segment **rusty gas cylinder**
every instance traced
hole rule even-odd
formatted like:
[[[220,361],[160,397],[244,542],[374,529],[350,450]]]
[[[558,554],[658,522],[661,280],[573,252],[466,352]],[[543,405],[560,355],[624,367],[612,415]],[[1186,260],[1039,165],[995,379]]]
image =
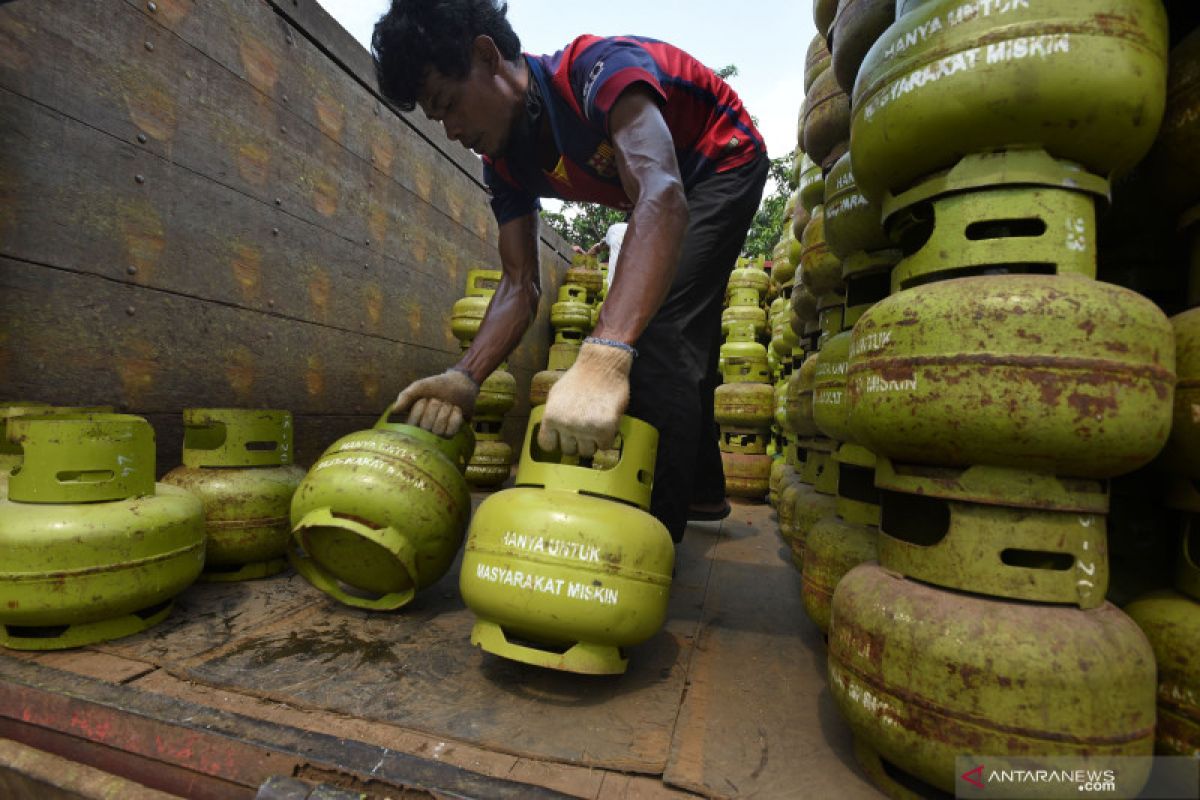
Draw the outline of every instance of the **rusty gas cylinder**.
[[[372,429],[349,434],[331,445],[304,478],[292,501],[293,544],[288,556],[299,573],[314,586],[345,605],[374,610],[395,610],[409,603],[417,591],[439,580],[450,567],[462,542],[471,507],[469,489],[462,474],[474,446],[473,430],[465,424],[453,439],[443,438],[417,427],[390,422],[386,413]]]
[[[574,263],[567,270],[563,278],[563,285],[575,285],[584,288],[586,292],[585,303],[594,304],[599,300],[604,284],[604,277],[592,258],[592,263]]]
[[[165,475],[162,481],[190,492],[204,503],[207,542],[205,566],[201,579],[212,582],[234,582],[272,576],[288,568],[286,554],[290,537],[289,512],[292,496],[306,473],[294,464],[292,413],[279,410],[209,409],[184,409],[183,464]]]
[[[858,252],[843,260],[843,279],[845,287],[845,309],[842,323],[844,328],[851,329],[868,309],[888,296],[891,290],[891,272],[903,256],[900,250],[883,250],[872,252]]]
[[[920,178],[953,165],[962,155],[1020,145],[1041,146],[1056,158],[1077,162],[1090,172],[1107,177],[1127,171],[1145,155],[1157,133],[1166,100],[1167,18],[1159,0],[1044,0],[1036,3],[964,4],[959,0],[928,0],[910,4],[866,54],[855,88],[852,150],[859,187],[871,198],[906,189]]]
[[[820,165],[815,163],[808,155],[804,154],[801,161],[801,169],[799,185],[800,199],[801,206],[811,214],[815,208],[824,202],[825,184],[825,179]]]
[[[1166,108],[1153,158],[1156,178],[1164,193],[1166,203],[1173,208],[1180,209],[1200,202],[1200,28],[1193,31],[1170,52]]]
[[[844,259],[856,252],[886,250],[894,246],[886,234],[883,225],[883,210],[881,204],[868,199],[859,191],[853,175],[850,155],[846,154],[840,158],[830,171],[825,183],[824,222],[824,234],[830,252],[839,259]]]
[[[792,240],[801,241],[803,235],[803,231],[811,219],[811,212],[799,203],[794,210],[790,218],[785,219],[785,223],[790,222]]]
[[[871,46],[885,32],[895,19],[895,0],[838,0],[837,11],[830,30],[829,39],[832,52],[832,68],[843,91],[852,96],[859,68]]]
[[[824,72],[830,68],[832,61],[832,57],[825,38],[818,33],[810,42],[806,51],[803,87],[805,94],[809,91],[814,81]],[[798,141],[802,146],[802,137],[798,137]]]
[[[1020,470],[981,466],[964,469],[917,467],[879,460],[875,481],[882,493],[879,564],[897,573],[936,586],[1000,598],[1095,608],[1104,602],[1108,587],[1109,567],[1106,534],[1108,499],[1103,483],[1069,479]]]
[[[1081,757],[1148,756],[1153,753],[1155,714],[1153,651],[1134,622],[1109,603],[1087,611],[1069,606],[1016,603],[937,589],[904,578],[875,564],[862,564],[843,577],[834,595],[829,643],[829,683],[835,702],[856,736],[856,752],[872,779],[894,797],[901,790],[889,771],[899,771],[942,791],[954,791],[956,757],[964,753],[987,754],[989,764],[1003,765],[1006,757]],[[1150,770],[1148,758],[1143,765],[1122,768],[1125,785],[1136,797]]]
[[[112,414],[54,414],[14,416],[8,423],[8,436],[23,449],[23,460],[11,476],[6,497],[0,500],[0,646],[21,650],[55,650],[82,646],[136,634],[162,621],[171,611],[173,599],[197,579],[205,562],[204,508],[199,498],[175,486],[155,482],[155,436],[150,424],[140,417]]]
[[[850,139],[851,131],[850,98],[838,84],[834,70],[826,70],[815,79],[805,98],[803,118],[803,150],[815,164],[824,167],[831,155]],[[845,150],[835,153],[839,158]]]
[[[823,38],[828,39],[837,12],[838,0],[814,0],[813,7],[814,22],[819,36]]]
[[[825,234],[825,207],[821,205],[814,207],[809,224],[805,229],[801,244],[801,282],[812,294],[818,296],[837,290],[841,284],[841,261],[830,250]]]
[[[868,310],[853,328],[848,375],[850,425],[855,441],[897,461],[948,466],[994,465],[1087,478],[1107,478],[1133,470],[1154,458],[1170,431],[1175,360],[1174,336],[1166,316],[1148,299],[1123,288],[1073,276],[1010,275],[950,279],[894,294]]]
[[[451,316],[451,331],[465,349],[471,343],[478,331],[491,300],[502,277],[501,271],[497,270],[476,269],[468,271],[466,295],[453,304]]]
[[[474,449],[464,471],[464,477],[473,488],[484,489],[494,489],[504,483],[509,477],[514,460],[512,447],[502,439],[499,421],[482,421],[476,420],[473,424],[475,443]]]
[[[722,384],[716,388],[714,396],[714,419],[719,425],[743,428],[764,429],[768,428],[773,418],[774,406],[774,387],[769,383],[738,382]]]
[[[826,435],[839,442],[852,440],[852,434],[848,425],[849,409],[846,387],[846,374],[851,336],[851,331],[844,331],[829,338],[819,352],[814,377],[813,416],[816,426]]]
[[[799,370],[795,370],[789,380],[786,403],[787,407],[786,418],[790,432],[798,438],[812,438],[820,434],[814,419],[813,408],[813,395],[815,388],[815,378],[819,355],[815,353],[806,357]]]
[[[817,298],[805,284],[802,280],[794,285],[790,301],[792,311],[802,323],[817,319]]]
[[[823,348],[831,338],[842,332],[844,328],[844,317],[845,307],[843,294],[834,292],[818,296],[818,322],[820,330],[820,334],[817,340],[817,349]]]
[[[729,496],[755,500],[760,500],[768,493],[770,472],[772,464],[772,457],[765,453],[746,453],[732,452],[722,449],[721,457],[726,486],[726,492]]]
[[[1175,333],[1178,381],[1176,386],[1173,421],[1169,440],[1164,452],[1164,460],[1167,467],[1178,475],[1194,480],[1200,480],[1200,306],[1173,317],[1171,321]]]
[[[889,233],[906,252],[893,271],[893,292],[948,277],[1003,273],[1074,274],[1096,277],[1097,241],[1096,202],[1108,200],[1108,182],[1069,162],[1053,160],[1042,150],[1016,149],[966,156],[951,169],[935,175],[907,192],[886,198],[882,206]]]
[[[1125,611],[1144,631],[1153,649],[1157,666],[1157,696],[1156,749],[1159,754],[1200,757],[1200,674],[1195,665],[1200,662],[1200,603],[1194,597],[1172,590],[1160,590],[1138,599],[1126,606]]]
[[[837,585],[848,572],[858,565],[876,559],[878,531],[875,527],[848,522],[833,514],[824,516],[814,524],[805,538],[803,550],[801,576],[801,597],[806,614],[822,633],[829,633],[832,599]]]

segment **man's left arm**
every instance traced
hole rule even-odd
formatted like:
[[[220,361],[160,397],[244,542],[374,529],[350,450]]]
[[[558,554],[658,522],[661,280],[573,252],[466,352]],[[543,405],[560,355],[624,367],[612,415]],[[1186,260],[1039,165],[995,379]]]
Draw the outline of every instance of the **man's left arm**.
[[[673,281],[688,220],[687,199],[679,173],[672,136],[659,107],[659,96],[646,86],[634,83],[621,94],[609,113],[609,126],[622,187],[634,206],[621,250],[621,265],[610,288],[591,339],[609,341],[584,343],[575,364],[551,391],[538,443],[545,449],[590,455],[597,449],[610,446],[629,399],[629,376],[635,344],[665,299]]]

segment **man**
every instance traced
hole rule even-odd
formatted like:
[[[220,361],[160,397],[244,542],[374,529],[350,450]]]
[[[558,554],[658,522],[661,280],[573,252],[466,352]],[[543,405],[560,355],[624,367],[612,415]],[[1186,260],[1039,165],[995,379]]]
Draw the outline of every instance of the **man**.
[[[677,48],[645,38],[581,36],[554,56],[522,55],[519,40],[506,19],[507,4],[490,0],[396,0],[374,29],[373,46],[381,90],[404,111],[418,107],[444,126],[447,136],[481,154],[499,228],[499,251],[503,276],[475,341],[456,366],[441,375],[417,381],[400,393],[393,407],[415,424],[447,436],[471,416],[479,385],[517,345],[537,310],[540,291],[538,255],[538,196],[597,202],[631,212],[620,265],[592,336],[586,339],[575,363],[551,390],[537,443],[544,449],[587,455],[612,443],[622,412],[651,423],[660,434],[651,511],[679,542],[689,517],[716,519],[729,513],[713,417],[723,290],[760,200],[768,166],[763,141],[734,91],[710,70]]]

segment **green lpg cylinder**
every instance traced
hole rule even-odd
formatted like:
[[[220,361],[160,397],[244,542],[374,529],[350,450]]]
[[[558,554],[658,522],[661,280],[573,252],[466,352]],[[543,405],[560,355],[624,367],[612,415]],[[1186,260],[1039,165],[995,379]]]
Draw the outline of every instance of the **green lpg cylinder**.
[[[806,540],[813,527],[822,519],[836,514],[837,506],[836,498],[838,474],[833,457],[834,444],[828,439],[801,440],[800,445],[808,451],[806,460],[801,473],[801,482],[806,486],[811,487],[811,491],[801,487],[796,496],[793,521],[793,552],[798,561],[802,559]]]
[[[582,287],[586,291],[584,301],[593,306],[600,298],[604,283],[604,277],[600,270],[594,266],[578,264],[568,268],[564,276],[563,285],[573,285]]]
[[[675,551],[668,531],[648,512],[657,443],[657,431],[640,421],[625,416],[620,421],[621,455],[613,469],[599,470],[572,464],[573,459],[542,451],[535,444],[544,409],[532,410],[515,487],[487,498],[473,516],[459,581],[463,599],[477,617],[471,640],[488,652],[517,661],[576,673],[617,674],[624,672],[628,662],[621,649],[641,643],[655,634],[665,621]]]
[[[1166,202],[1171,208],[1180,209],[1200,202],[1200,28],[1190,34],[1171,51],[1166,108],[1153,158],[1156,180],[1163,190]]]
[[[806,614],[822,633],[829,634],[832,599],[837,585],[850,570],[862,563],[876,560],[878,531],[875,527],[853,523],[832,514],[823,517],[813,525],[804,540],[801,562],[801,597]]]
[[[818,34],[813,37],[806,52],[803,88],[806,95],[814,81],[829,68],[832,62],[832,57],[825,39],[822,35]],[[798,137],[798,141],[802,144],[802,137]]]
[[[44,403],[29,401],[16,401],[0,403],[0,484],[6,484],[9,472],[21,463],[22,453],[20,446],[8,440],[6,433],[8,420],[17,417],[22,416],[30,412],[49,411],[51,407]]]
[[[198,578],[205,561],[204,510],[200,499],[177,487],[155,483],[155,434],[146,420],[123,414],[29,416],[13,418],[7,435],[24,449],[23,463],[11,476],[7,498],[0,498],[0,625],[0,645],[18,650],[54,650],[82,646],[139,633],[166,618],[174,598]]]
[[[451,331],[464,348],[468,347],[478,331],[488,307],[502,276],[501,270],[468,270],[466,295],[454,303],[451,314]]]
[[[838,0],[814,0],[813,5],[814,22],[819,36],[823,38],[828,39],[837,12]]]
[[[305,473],[293,464],[293,432],[291,412],[278,410],[186,409],[184,413],[183,465],[164,475],[163,482],[191,492],[204,503],[207,539],[205,570],[200,579],[215,582],[231,582],[268,577],[286,569],[290,532],[289,511],[292,498]]]
[[[1171,590],[1161,590],[1140,598],[1126,606],[1125,611],[1144,631],[1153,649],[1158,670],[1156,748],[1159,754],[1200,757],[1200,672],[1195,667],[1200,661],[1200,603],[1194,598]]]
[[[774,416],[774,387],[768,383],[735,382],[723,384],[717,387],[714,394],[714,420],[721,426],[749,429],[768,429]]]
[[[721,317],[721,331],[723,335],[728,336],[734,326],[745,324],[753,326],[755,336],[764,336],[767,332],[767,312],[758,305],[731,305],[723,310]]]
[[[794,470],[783,455],[777,452],[773,457],[768,482],[768,503],[777,510],[779,506],[779,496],[789,478],[794,474]]]
[[[799,438],[811,438],[819,436],[820,432],[814,420],[813,399],[819,354],[814,353],[805,358],[799,369],[794,371],[788,382],[785,417],[788,423],[790,433]]]
[[[838,84],[834,70],[827,70],[816,78],[806,95],[802,118],[803,140],[803,151],[822,169],[828,169],[847,151],[851,135],[851,114],[850,97]]]
[[[801,282],[813,294],[819,296],[838,290],[842,281],[842,269],[840,259],[832,253],[827,242],[825,232],[825,207],[819,204],[813,210],[811,219],[804,232],[801,245]]]
[[[895,19],[895,0],[838,0],[837,10],[830,32],[829,40],[832,51],[832,67],[839,85],[848,95],[852,95],[860,66],[873,43],[885,32]]]
[[[1016,149],[1001,152],[966,156],[951,169],[933,176],[913,189],[884,201],[883,210],[891,237],[900,243],[906,254],[893,271],[893,292],[949,277],[1005,273],[1074,274],[1096,277],[1097,245],[1096,201],[1108,199],[1108,181],[1065,161],[1055,161],[1042,150]]]
[[[883,222],[883,210],[881,204],[869,200],[859,191],[853,175],[850,154],[846,153],[834,165],[825,181],[824,234],[829,251],[838,259],[844,259],[857,252],[886,250],[895,247],[884,231]]]
[[[731,272],[726,288],[731,292],[741,289],[753,290],[757,295],[757,299],[754,304],[759,304],[769,288],[770,277],[765,270],[753,262],[747,262],[743,265],[740,265]]]
[[[1109,603],[1087,611],[1068,606],[1015,603],[936,589],[904,578],[875,564],[862,564],[841,579],[834,596],[829,641],[829,685],[836,704],[855,735],[857,755],[872,779],[892,797],[929,796],[904,789],[893,774],[906,774],[943,792],[955,791],[956,757],[965,754],[986,755],[988,768],[1004,769],[1008,757],[1094,757],[1149,756],[1153,750],[1155,721],[1154,654],[1135,623]],[[1123,786],[1136,796],[1151,769],[1149,761],[1121,767]]]
[[[817,320],[817,298],[801,280],[794,285],[790,300],[791,310],[793,314],[802,324]]]
[[[1178,378],[1175,395],[1173,421],[1169,440],[1164,451],[1164,461],[1167,468],[1178,475],[1194,481],[1200,481],[1200,306],[1173,317],[1171,321],[1175,334]]]
[[[449,569],[462,541],[470,511],[470,495],[463,473],[474,445],[472,428],[464,425],[457,436],[448,440],[413,426],[388,422],[386,413],[373,429],[351,433],[331,445],[309,471],[295,494],[291,509],[293,545],[288,554],[295,569],[316,587],[346,605],[373,610],[394,610],[409,603],[417,591],[435,582]]]
[[[559,290],[558,301],[551,306],[550,319],[552,327],[560,329],[590,330],[592,319],[592,309],[587,300],[587,290],[581,286],[569,284],[563,284]]]
[[[843,278],[846,289],[844,314],[842,323],[844,328],[851,329],[868,309],[888,296],[891,290],[891,273],[901,257],[901,250],[883,250],[872,252],[858,252],[843,260]]]
[[[508,479],[513,461],[513,454],[511,446],[503,440],[501,433],[502,424],[498,419],[481,422],[477,421],[473,426],[475,441],[474,449],[464,471],[464,477],[473,488],[490,489],[498,487]]]
[[[785,225],[790,219],[791,239],[797,242],[801,241],[803,235],[803,231],[811,219],[811,213],[802,205],[798,203],[791,216],[785,219]]]
[[[813,417],[815,424],[826,435],[839,442],[854,441],[849,425],[849,407],[846,389],[847,379],[846,375],[851,337],[851,331],[844,331],[829,338],[819,352],[814,378]]]
[[[875,482],[882,491],[882,517],[879,540],[879,563],[887,569],[931,585],[978,594],[1023,601],[1076,605],[1084,609],[1096,608],[1104,602],[1109,580],[1106,522],[1108,498],[1103,484],[1017,470],[978,466],[963,470],[902,465],[879,459]]]
[[[1120,287],[1071,276],[1014,275],[961,278],[934,283],[894,294],[867,311],[853,328],[848,375],[850,426],[854,440],[875,452],[901,462],[947,466],[994,465],[1086,478],[1106,478],[1134,470],[1154,458],[1170,431],[1175,367],[1174,336],[1166,316],[1146,298]]]
[[[768,494],[770,473],[772,465],[772,457],[765,453],[736,452],[728,449],[721,449],[721,457],[726,486],[726,491],[729,496],[753,500],[761,500]]]
[[[817,341],[817,348],[820,349],[825,347],[831,338],[842,332],[844,328],[844,297],[839,293],[829,293],[818,297],[818,322],[820,331]]]
[[[824,203],[825,191],[825,179],[820,165],[816,164],[805,153],[801,162],[801,172],[799,184],[800,200],[801,206],[812,215],[816,207]]]
[[[1160,0],[1047,0],[982,4],[948,0],[913,3],[873,45],[862,64],[854,92],[852,149],[856,177],[865,195],[881,198],[886,191],[902,192],[924,176],[949,167],[966,154],[1015,146],[1041,146],[1056,158],[1079,163],[1090,172],[1106,177],[1124,172],[1140,161],[1154,141],[1163,113],[1166,89],[1167,19]]]

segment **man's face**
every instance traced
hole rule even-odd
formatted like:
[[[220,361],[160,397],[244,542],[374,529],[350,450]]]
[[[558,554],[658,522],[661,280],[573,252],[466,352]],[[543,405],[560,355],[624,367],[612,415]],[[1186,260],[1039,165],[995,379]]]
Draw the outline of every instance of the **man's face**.
[[[470,71],[464,79],[449,78],[430,67],[417,102],[428,118],[442,123],[447,136],[480,154],[494,158],[502,154],[507,146],[515,113],[519,106],[487,59],[475,53]]]

